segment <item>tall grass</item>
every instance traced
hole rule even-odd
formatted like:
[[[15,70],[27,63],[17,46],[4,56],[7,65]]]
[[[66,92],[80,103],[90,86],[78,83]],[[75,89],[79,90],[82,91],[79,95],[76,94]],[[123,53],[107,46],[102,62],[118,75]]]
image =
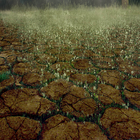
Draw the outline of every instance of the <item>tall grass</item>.
[[[82,6],[77,7],[76,9],[72,8],[68,10],[65,10],[61,7],[57,9],[56,8],[52,8],[43,10],[36,9],[35,7],[30,8],[22,8],[14,7],[9,11],[0,11],[1,18],[4,20],[5,24],[9,23],[10,24],[17,26],[19,26],[19,31],[24,33],[27,36],[31,36],[33,37],[36,33],[39,35],[38,38],[39,41],[44,41],[46,40],[46,36],[48,36],[52,39],[59,42],[60,40],[65,42],[68,43],[70,42],[71,38],[68,34],[69,32],[72,36],[72,38],[76,39],[81,39],[81,32],[84,33],[88,33],[93,34],[97,34],[103,36],[104,36],[102,31],[109,28],[109,27],[113,27],[117,26],[121,28],[127,26],[130,22],[138,23],[140,20],[139,12],[140,14],[140,8],[135,6],[124,9],[121,7],[116,6],[112,6],[104,8],[94,8]]]

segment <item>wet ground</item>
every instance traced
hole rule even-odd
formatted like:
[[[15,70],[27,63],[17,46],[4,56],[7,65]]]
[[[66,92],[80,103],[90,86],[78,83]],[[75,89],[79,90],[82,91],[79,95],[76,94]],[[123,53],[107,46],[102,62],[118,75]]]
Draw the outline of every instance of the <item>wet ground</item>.
[[[112,43],[120,39],[120,42],[126,45],[117,45],[113,48],[108,47],[97,47],[97,44],[91,45],[91,47],[87,49],[83,39],[82,45],[77,46],[73,44],[72,46],[66,46],[62,49],[59,49],[59,45],[55,42],[48,42],[48,44],[40,44],[35,40],[22,40],[16,29],[11,26],[6,27],[0,19],[0,70],[1,74],[0,81],[0,140],[81,140],[135,140],[140,139],[140,44],[134,45],[135,46],[130,45],[130,39],[126,40],[121,35],[117,38],[109,37]],[[40,53],[37,53],[38,51],[36,46],[39,46]],[[118,29],[122,34],[124,29]],[[67,77],[66,78],[58,77],[58,75]],[[104,43],[103,42],[102,38],[100,44]]]

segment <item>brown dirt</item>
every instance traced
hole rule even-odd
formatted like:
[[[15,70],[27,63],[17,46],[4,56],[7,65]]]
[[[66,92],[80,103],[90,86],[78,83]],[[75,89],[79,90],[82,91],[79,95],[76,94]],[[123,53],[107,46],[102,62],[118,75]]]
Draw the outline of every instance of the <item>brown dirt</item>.
[[[122,46],[116,45],[115,48],[108,49],[102,48],[98,48],[94,46],[94,50],[86,49],[84,43],[80,46],[76,47],[73,43],[74,53],[70,54],[70,47],[67,46],[59,51],[58,46],[54,41],[52,45],[54,47],[50,49],[49,45],[43,44],[39,44],[41,53],[38,55],[36,47],[38,42],[34,40],[30,40],[22,42],[21,38],[17,38],[17,30],[11,26],[5,27],[1,19],[0,24],[0,46],[2,50],[0,53],[0,73],[10,71],[9,79],[2,80],[0,83],[0,140],[33,140],[31,139],[45,140],[106,140],[110,139],[115,140],[119,140],[140,139],[140,78],[136,78],[140,75],[140,60],[137,46],[133,49],[134,46],[127,45]],[[53,71],[57,71],[61,75],[66,73],[70,80],[69,82],[62,78],[58,79],[57,78]],[[122,58],[129,50],[134,52],[129,59],[123,60]],[[87,88],[82,85],[78,86],[78,82],[87,83]],[[129,108],[123,108],[122,104],[125,104],[129,103]],[[51,64],[47,70],[46,68],[46,64]],[[109,41],[116,42],[113,38]],[[43,92],[47,98],[43,98]],[[130,74],[134,78],[129,78]],[[48,81],[48,85],[44,84]],[[80,58],[75,59],[75,56]],[[43,74],[41,71],[43,69]]]

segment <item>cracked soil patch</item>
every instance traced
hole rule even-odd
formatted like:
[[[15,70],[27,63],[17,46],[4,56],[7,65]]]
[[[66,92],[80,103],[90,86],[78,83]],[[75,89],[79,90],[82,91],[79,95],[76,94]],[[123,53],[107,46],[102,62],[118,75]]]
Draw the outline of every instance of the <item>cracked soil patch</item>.
[[[53,43],[52,48],[46,44],[40,44],[40,53],[37,53],[37,50],[35,46],[39,46],[34,40],[29,46],[27,42],[21,43],[21,39],[17,37],[16,30],[12,27],[5,27],[2,20],[0,22],[0,46],[1,50],[0,55],[0,74],[2,75],[4,71],[8,77],[0,80],[0,140],[68,140],[120,140],[140,139],[140,56],[137,45],[134,49],[132,46],[122,46],[116,45],[115,48],[109,49],[98,48],[96,47],[92,50],[88,49],[83,45],[78,47],[73,44],[73,54],[69,53],[71,52],[70,47],[66,46],[62,49],[58,49],[58,45]],[[133,54],[129,59],[123,60],[121,56],[126,54],[130,49]],[[59,76],[66,75],[69,81],[62,78],[57,78],[58,74]]]

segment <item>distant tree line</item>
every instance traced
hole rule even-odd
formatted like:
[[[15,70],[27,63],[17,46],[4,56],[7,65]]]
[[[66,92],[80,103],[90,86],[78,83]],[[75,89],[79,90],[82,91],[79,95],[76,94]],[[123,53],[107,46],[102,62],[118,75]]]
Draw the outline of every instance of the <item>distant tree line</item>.
[[[72,5],[70,6],[75,6],[80,5],[78,4],[85,5],[94,7],[102,7],[109,6],[113,4],[116,4],[120,6],[122,4],[122,0],[0,0],[0,10],[10,10],[12,6],[15,6],[16,5],[20,7],[21,6],[33,6],[38,8],[41,9],[45,8],[46,6],[53,7],[58,7],[58,6],[63,4],[65,6]],[[138,5],[140,4],[140,0],[129,0],[129,5],[136,4],[134,5]]]
[[[129,0],[129,4],[132,5],[133,4],[138,6],[139,4],[140,6],[140,0]]]

